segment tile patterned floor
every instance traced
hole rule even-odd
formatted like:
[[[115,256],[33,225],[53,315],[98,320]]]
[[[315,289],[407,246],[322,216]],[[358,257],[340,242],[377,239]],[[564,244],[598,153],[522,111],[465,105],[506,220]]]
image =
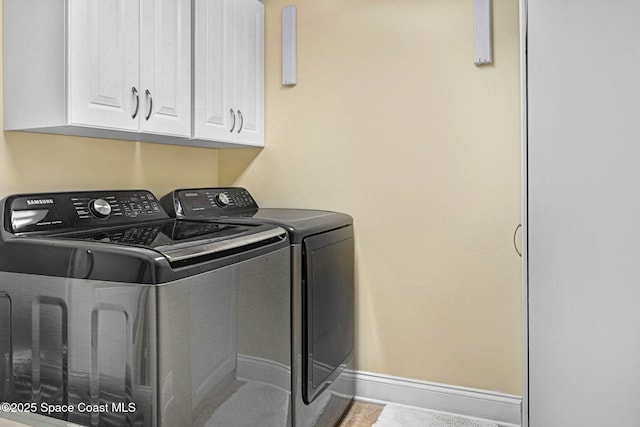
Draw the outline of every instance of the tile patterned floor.
[[[337,427],[371,427],[376,421],[385,406],[361,402],[354,401],[345,416]]]

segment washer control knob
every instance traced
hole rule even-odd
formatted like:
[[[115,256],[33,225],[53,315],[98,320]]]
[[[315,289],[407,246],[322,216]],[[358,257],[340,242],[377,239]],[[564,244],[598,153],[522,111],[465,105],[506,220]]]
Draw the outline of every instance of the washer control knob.
[[[107,218],[110,214],[112,209],[110,203],[103,199],[95,199],[90,201],[89,205],[89,209],[92,214],[98,218],[103,219]]]
[[[215,195],[214,200],[214,201],[218,207],[224,207],[229,205],[230,204],[230,200],[228,195],[224,193],[219,193]]]

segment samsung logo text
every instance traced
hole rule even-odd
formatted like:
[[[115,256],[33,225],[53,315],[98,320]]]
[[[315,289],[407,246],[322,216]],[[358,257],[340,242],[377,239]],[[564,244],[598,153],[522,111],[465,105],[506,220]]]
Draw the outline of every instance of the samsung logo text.
[[[27,205],[41,205],[52,204],[54,203],[53,199],[29,199],[25,202],[27,202]]]

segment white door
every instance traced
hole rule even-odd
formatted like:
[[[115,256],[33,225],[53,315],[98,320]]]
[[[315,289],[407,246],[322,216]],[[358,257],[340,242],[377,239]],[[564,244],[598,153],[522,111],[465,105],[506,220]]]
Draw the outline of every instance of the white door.
[[[191,133],[191,0],[141,0],[141,80],[140,129],[145,132],[175,135],[189,137]]]
[[[233,142],[239,123],[237,112],[237,107],[233,104],[234,76],[234,20],[236,0],[195,0],[194,55],[194,137],[198,139],[205,139],[226,142]]]
[[[529,336],[528,397],[529,425],[533,427],[578,426],[639,426],[638,405],[640,398],[640,194],[640,2],[633,0],[609,2],[598,0],[528,0],[528,167],[528,331]]]
[[[67,85],[69,89],[68,120],[71,124],[95,127],[131,130],[138,130],[138,122],[135,116],[137,103],[136,92],[140,94],[139,79],[139,0],[69,0],[69,68]]]
[[[243,143],[255,145],[264,145],[264,5],[256,0],[238,0],[237,4],[236,19],[236,61],[235,104],[238,111],[239,121],[236,140]]]

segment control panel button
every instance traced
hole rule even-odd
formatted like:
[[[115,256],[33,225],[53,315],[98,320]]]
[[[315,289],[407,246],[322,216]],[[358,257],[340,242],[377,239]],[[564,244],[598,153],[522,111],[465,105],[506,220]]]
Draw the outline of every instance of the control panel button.
[[[112,211],[110,203],[103,199],[94,199],[89,202],[89,209],[92,214],[96,217],[101,219],[105,219],[110,215]]]
[[[214,196],[214,202],[215,202],[217,206],[222,207],[228,206],[230,204],[230,200],[228,195],[224,193],[219,193]]]

